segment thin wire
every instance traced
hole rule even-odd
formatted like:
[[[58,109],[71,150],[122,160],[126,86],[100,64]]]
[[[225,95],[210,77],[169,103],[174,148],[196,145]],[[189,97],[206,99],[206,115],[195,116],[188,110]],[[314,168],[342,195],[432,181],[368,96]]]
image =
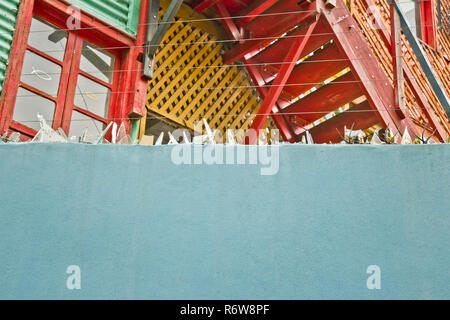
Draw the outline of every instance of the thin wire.
[[[203,18],[183,20],[175,20],[175,21],[147,23],[137,24],[139,26],[158,25],[163,24],[184,23],[197,22],[210,21],[227,20],[231,19],[252,18],[271,16],[287,15],[299,13],[316,12],[318,10],[299,10],[297,11],[279,12],[271,13],[267,13],[243,15],[223,17],[211,18]],[[114,25],[110,24],[112,25],[101,27],[90,27],[78,28],[75,30],[87,30],[96,29],[115,28],[119,28],[124,26],[122,25]],[[337,10],[341,9],[342,10],[348,10],[347,6],[342,8],[335,8],[332,10]],[[410,1],[408,0],[406,1],[397,1],[397,3],[410,3]],[[66,29],[58,29],[64,31],[73,31],[73,28]],[[50,32],[47,30],[39,30],[34,32]],[[428,1],[426,0],[421,0],[417,2]]]
[[[256,88],[261,86],[241,86],[237,87],[223,87],[197,88],[193,87],[189,89],[204,90],[210,90],[232,88]],[[177,21],[175,22],[183,23],[199,21],[216,20],[220,20],[232,18],[239,18],[239,16],[233,17],[200,19]],[[171,44],[169,43],[163,45],[197,44],[204,43],[214,43],[223,41],[224,42],[235,42],[235,40],[217,40],[215,41],[202,42],[180,43]],[[300,11],[266,14],[254,15],[240,16],[243,17],[261,16],[270,15],[276,15],[297,13],[301,12],[316,11],[314,10],[309,10],[307,11]],[[366,60],[362,58],[360,59],[334,59],[319,61],[303,61],[302,63],[342,61],[351,60]],[[185,67],[185,69],[211,68],[232,66],[234,65],[224,65],[220,66],[215,66],[193,67]],[[245,40],[253,40],[276,39],[284,39],[277,37],[266,37],[264,38],[242,39]],[[304,37],[304,35],[288,35],[283,38],[298,37]],[[284,86],[295,85],[308,85],[308,83],[299,83],[297,84],[288,84]],[[245,64],[242,66],[259,65],[269,65],[267,64],[260,63],[262,64]],[[278,63],[274,62],[268,64],[278,64],[291,63],[289,62],[282,62]],[[122,48],[141,47],[145,47],[143,46],[127,46]],[[164,70],[175,69],[183,69],[183,67],[178,68],[167,68]],[[129,91],[118,91],[113,93],[125,93]],[[309,83],[310,86],[314,84],[318,85],[324,83]],[[321,35],[332,34],[334,33],[325,33],[321,34],[314,34],[317,35]],[[338,81],[334,81],[327,84],[336,83],[341,83]],[[109,49],[118,48],[122,47],[109,47]],[[41,51],[44,52],[55,52],[57,51]],[[265,85],[264,87],[269,87],[272,85]],[[63,52],[66,50],[60,50],[58,52]],[[354,82],[364,82],[362,81],[351,81]],[[180,88],[174,90],[184,90]],[[118,73],[122,70],[117,70]],[[370,81],[377,81],[375,80],[367,80]],[[342,32],[345,33],[351,33],[349,32]],[[172,21],[167,23],[173,23]],[[102,49],[108,49],[107,47]],[[76,50],[72,51],[76,53]],[[134,70],[139,72],[140,70]],[[55,72],[50,74],[56,74]],[[383,80],[377,80],[380,81],[385,81]],[[347,82],[341,82],[344,83],[349,83]],[[79,30],[84,28],[80,28]]]
[[[198,69],[221,68],[236,67],[259,66],[264,66],[279,65],[295,63],[301,64],[310,63],[335,62],[350,61],[358,61],[371,60],[372,58],[351,58],[334,59],[312,60],[309,57],[315,58],[316,52],[321,52],[325,50],[331,46],[329,42],[324,44],[308,54],[303,57],[303,61],[300,59],[296,61],[277,61],[273,62],[247,63],[239,63],[216,65],[195,66],[191,67],[184,67],[186,66],[163,68],[157,68],[158,72],[160,70],[166,71],[173,70],[193,70]],[[119,73],[123,72],[127,72],[142,71],[142,67],[138,69],[120,69],[116,70],[104,69],[96,69],[99,71],[89,71],[89,74],[104,73],[112,74],[117,72]],[[68,74],[72,74],[72,72],[44,72],[49,75]],[[36,73],[22,73],[22,75],[33,75]],[[395,56],[396,57],[403,57],[403,55]],[[449,77],[450,74],[446,75],[443,75]],[[450,62],[447,66],[450,66]]]
[[[355,58],[351,59],[345,58],[343,59],[334,59],[314,60],[312,61],[308,59],[300,62],[298,61],[288,62],[284,61],[280,62],[256,63],[244,63],[234,64],[212,65],[185,67],[157,68],[157,71],[161,70],[164,71],[174,70],[199,69],[222,68],[225,68],[255,66],[260,66],[281,65],[285,64],[298,63],[298,65],[309,63],[337,62],[348,61],[359,61],[370,60],[373,58]],[[131,72],[142,71],[142,67],[138,69],[130,69],[108,70],[90,71],[89,74],[107,73],[109,74],[125,72]],[[74,72],[49,72],[51,73],[44,72],[48,75],[54,75],[71,74]],[[23,73],[20,75],[26,75],[28,76],[35,75],[35,73]],[[444,77],[450,77],[450,73],[446,75],[441,75]],[[313,57],[314,55],[310,56]]]
[[[372,58],[357,58],[351,59],[345,58],[343,59],[333,59],[315,60],[311,61],[308,59],[300,62],[298,61],[287,62],[285,61],[276,62],[260,63],[248,63],[234,64],[212,65],[198,66],[188,67],[180,66],[182,67],[156,68],[157,71],[182,70],[188,70],[218,68],[225,68],[255,66],[262,66],[281,65],[285,64],[298,63],[298,65],[309,63],[337,62],[348,61],[360,61],[369,60]],[[89,74],[107,73],[109,74],[125,72],[131,72],[142,71],[142,67],[138,69],[130,69],[108,70],[90,71]],[[71,74],[74,72],[44,72],[48,75],[54,75]],[[37,73],[21,73],[22,76],[26,75],[29,76],[35,75]],[[443,75],[446,76],[450,76],[450,75]],[[314,55],[310,56],[313,57]]]
[[[174,46],[179,46],[183,45],[188,46],[197,45],[204,44],[202,45],[208,44],[225,43],[236,42],[239,40],[229,39],[223,39],[225,40],[220,40],[198,41],[190,42],[164,43],[152,45],[150,44],[143,45],[123,46],[101,47],[97,47],[97,49],[108,50],[126,49],[135,48],[157,47]],[[281,40],[285,39],[306,37],[306,35],[288,35],[282,36],[259,37],[255,38],[244,38],[238,41],[249,41],[272,40]],[[74,50],[70,51],[64,50],[37,50],[43,53],[50,53],[73,52],[71,53],[89,51],[89,49]],[[321,36],[328,35],[341,34],[354,33],[354,31],[343,31],[341,32],[337,32],[319,33],[311,34],[310,37],[315,36]],[[377,28],[374,30],[391,30],[386,28]],[[360,34],[364,34],[363,30],[359,30]],[[264,50],[270,46],[270,44],[264,48],[260,50]],[[17,53],[18,56],[23,53]]]
[[[207,119],[211,119],[219,117],[235,117],[243,115],[247,118],[255,116],[290,115],[323,114],[323,116],[336,112],[336,110],[331,111],[327,110],[325,111],[301,111],[297,112],[259,113],[247,113],[225,114],[219,114],[206,117]],[[338,116],[345,113],[355,113],[370,112],[375,113],[379,111],[373,109],[361,110],[353,110],[350,108],[339,113],[332,117]],[[122,117],[120,118],[109,118],[105,119],[108,123],[112,121],[125,120],[140,120],[144,117]],[[91,119],[62,119],[57,121],[59,122],[76,121],[91,121]],[[145,117],[145,119],[168,119],[164,116],[160,116],[153,115]],[[40,122],[40,120],[22,120],[18,123],[29,123]],[[387,112],[392,111],[401,110],[401,108],[384,108],[386,109],[380,112]],[[417,109],[427,109],[422,107],[417,107]],[[47,121],[53,121],[53,119],[44,119]],[[4,120],[3,123],[7,123]],[[319,120],[320,118],[316,120],[315,121]],[[313,123],[314,121],[310,122]]]
[[[182,70],[206,69],[215,68],[225,68],[255,66],[262,66],[277,65],[295,63],[299,61],[289,62],[282,61],[284,62],[259,63],[239,64],[210,65],[200,66],[186,67],[180,66],[182,67],[162,68],[156,68],[157,71]],[[142,71],[142,67],[138,69],[122,69],[109,71],[109,70],[90,71],[89,74],[107,73],[111,73],[131,72]],[[319,60],[311,61],[305,60],[298,64],[309,63],[334,62],[350,61],[359,60],[366,60],[370,58],[365,59],[361,58],[362,59],[339,59]],[[48,75],[54,75],[71,74],[74,72],[44,72]],[[28,76],[35,75],[35,73],[23,73],[20,75],[26,75]]]
[[[174,89],[168,88],[160,89],[159,92],[186,90],[215,90],[238,89],[246,89],[266,87],[266,88],[273,87],[278,87],[301,86],[315,86],[323,84],[327,86],[333,84],[342,84],[363,83],[380,81],[385,82],[388,84],[391,82],[381,79],[369,79],[365,80],[338,81],[330,81],[326,83],[322,82],[314,83],[313,82],[309,83],[305,82],[299,83],[289,83],[282,85],[267,84],[260,86],[256,85],[242,86],[228,86],[206,87],[198,87],[194,86],[190,87],[182,87]],[[136,91],[119,91],[97,92],[88,92],[91,94],[97,94],[101,95],[121,93],[133,93]],[[4,95],[4,97],[9,97],[13,96],[20,97],[34,97],[38,94],[34,94],[30,95]],[[32,91],[24,87],[22,88],[27,91]],[[339,76],[342,77],[350,73],[346,73],[345,75]],[[404,77],[399,80],[406,80]],[[45,93],[51,96],[53,94]],[[74,93],[76,95],[80,94]]]
[[[144,45],[124,46],[102,47],[97,47],[97,49],[108,50],[120,49],[137,48],[154,47],[175,46],[179,46],[183,45],[188,46],[204,44],[211,44],[232,42],[236,42],[236,40],[230,39],[223,40],[218,40],[200,41],[188,42],[166,43],[162,43],[158,45]],[[265,37],[255,38],[241,39],[242,41],[246,41],[273,40],[289,38],[295,38],[306,37],[306,35],[287,35],[281,38],[279,36]],[[35,49],[43,53],[71,52],[73,53],[86,51],[89,49],[74,50],[70,51],[64,50],[41,50]],[[336,33],[331,32],[326,33],[317,33],[309,36],[315,36],[332,35]],[[352,33],[347,31],[342,33]]]
[[[300,10],[296,11],[280,12],[274,13],[270,13],[264,14],[264,13],[257,15],[247,15],[235,16],[212,18],[203,18],[183,20],[177,20],[165,22],[154,22],[138,24],[138,26],[160,25],[163,24],[186,23],[197,22],[210,21],[214,21],[232,19],[237,19],[249,17],[257,17],[274,16],[295,14],[300,13],[317,12],[317,10]],[[97,27],[88,27],[78,28],[75,30],[85,30],[113,28],[119,28],[124,26],[122,25],[114,25],[110,24],[109,26]],[[57,30],[66,31],[74,31],[74,28],[60,29]],[[48,30],[37,30],[36,32],[48,32]],[[348,8],[334,8],[337,9],[348,9]]]

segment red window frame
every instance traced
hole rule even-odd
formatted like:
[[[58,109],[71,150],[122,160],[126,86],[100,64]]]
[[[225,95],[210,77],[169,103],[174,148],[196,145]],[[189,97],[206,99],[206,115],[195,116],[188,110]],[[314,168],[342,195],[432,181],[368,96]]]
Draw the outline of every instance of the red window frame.
[[[91,39],[87,39],[77,35],[75,42],[75,51],[69,73],[69,83],[68,83],[64,113],[62,117],[63,121],[60,127],[65,131],[68,132],[72,111],[76,111],[102,122],[106,125],[111,119],[114,119],[114,109],[119,91],[120,70],[122,54],[118,51],[102,49],[113,54],[115,58],[114,73],[111,85],[110,84],[95,77],[79,68],[80,64],[81,54],[83,42],[87,41],[94,44]],[[96,114],[74,105],[77,80],[79,74],[101,85],[110,89],[110,97],[107,118],[102,118]]]
[[[102,49],[112,54],[115,58],[113,79],[111,84],[103,81],[82,70],[79,68],[82,51],[83,42],[87,41],[94,44],[92,40],[79,35],[79,31],[68,31],[68,37],[63,61],[60,61],[41,51],[27,44],[26,49],[60,66],[61,72],[57,97],[54,97],[31,86],[22,82],[18,86],[54,102],[55,104],[52,127],[55,129],[61,127],[68,135],[73,111],[76,111],[101,122],[106,125],[114,116],[114,111],[112,107],[115,103],[118,92],[118,85],[120,73],[121,55],[120,50],[112,50]],[[74,104],[76,92],[76,86],[79,74],[111,90],[109,100],[108,113],[106,118],[101,117],[96,114],[79,107]],[[33,17],[38,17],[61,29],[65,28],[64,24],[50,16],[46,13],[38,9],[34,12]],[[30,136],[34,136],[36,131],[18,122],[12,120],[9,128]]]
[[[52,125],[53,129],[62,128],[68,135],[70,125],[70,121],[73,110],[105,123],[114,120],[119,123],[123,120],[128,132],[130,128],[130,122],[125,120],[131,116],[140,116],[144,115],[146,81],[141,79],[139,70],[141,64],[138,60],[138,54],[144,50],[140,44],[144,42],[145,29],[140,25],[137,38],[135,38],[121,31],[82,11],[80,19],[80,29],[69,33],[66,45],[66,51],[62,62],[32,48],[28,44],[28,37],[33,15],[37,16],[62,29],[67,30],[66,22],[70,15],[70,4],[60,0],[22,0],[20,7],[16,24],[16,30],[10,55],[10,61],[8,67],[0,103],[0,131],[19,131],[25,136],[32,137],[36,131],[12,120],[17,93],[19,86],[29,90],[20,80],[26,49],[32,51],[54,63],[62,66],[60,81],[57,97],[50,97],[41,91],[40,95],[56,102],[54,118]],[[88,111],[74,105],[75,92],[78,73],[96,82],[109,87],[111,91],[107,118],[102,118]],[[115,55],[116,59],[112,84],[103,83],[80,69],[81,48],[85,40]],[[145,15],[141,13],[141,20],[145,26]],[[148,6],[147,1],[143,1],[143,9]],[[31,90],[36,93],[35,89]]]
[[[431,0],[425,0],[420,2],[421,29],[422,35],[422,39],[425,43],[433,48],[436,48],[435,39],[436,39],[435,32],[435,16],[434,12],[433,3]]]

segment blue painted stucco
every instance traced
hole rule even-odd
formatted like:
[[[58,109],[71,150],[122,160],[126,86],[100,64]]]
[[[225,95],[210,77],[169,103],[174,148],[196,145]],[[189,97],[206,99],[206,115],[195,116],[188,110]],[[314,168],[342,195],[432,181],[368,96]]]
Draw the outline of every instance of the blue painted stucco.
[[[0,298],[63,299],[121,298],[152,299],[406,299],[450,299],[449,251],[450,209],[449,180],[450,145],[403,146],[285,145],[280,147],[279,173],[261,177],[259,167],[254,165],[174,165],[171,160],[172,146],[149,147],[139,146],[56,144],[2,144],[0,148],[0,170],[2,182],[0,189]],[[378,265],[381,269],[381,290],[368,290],[366,285],[368,265]],[[68,290],[66,269],[70,264],[81,267],[81,290]]]

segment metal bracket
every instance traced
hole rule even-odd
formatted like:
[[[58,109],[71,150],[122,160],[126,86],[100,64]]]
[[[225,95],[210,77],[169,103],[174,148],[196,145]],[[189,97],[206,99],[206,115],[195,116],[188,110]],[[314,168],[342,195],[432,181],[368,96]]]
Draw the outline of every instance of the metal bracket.
[[[155,63],[155,55],[164,37],[181,5],[184,0],[172,0],[160,24],[158,21],[160,5],[160,0],[150,0],[150,4],[149,9],[147,22],[146,39],[144,55],[143,68],[142,76],[150,80],[153,78]]]

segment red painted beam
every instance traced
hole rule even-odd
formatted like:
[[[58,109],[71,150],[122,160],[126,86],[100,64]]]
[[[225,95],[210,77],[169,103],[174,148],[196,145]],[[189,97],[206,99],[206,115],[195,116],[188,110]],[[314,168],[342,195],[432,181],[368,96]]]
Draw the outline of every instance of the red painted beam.
[[[269,44],[278,37],[292,29],[294,27],[310,19],[312,23],[315,14],[317,13],[315,4],[306,2],[296,8],[302,12],[287,15],[277,16],[268,16],[255,19],[247,26],[246,30],[251,36],[251,38],[243,43],[238,44],[224,55],[224,61],[226,64],[230,64],[252,52],[256,52]],[[279,8],[276,10],[269,10],[270,13],[278,12]],[[280,3],[288,3],[284,1]]]
[[[280,113],[275,113],[271,115],[271,116],[276,126],[280,131],[283,141],[288,142],[294,143],[295,141],[287,123],[288,123],[288,119],[287,121],[284,116]]]
[[[194,10],[200,13],[201,13],[207,9],[213,6],[218,3],[219,3],[220,0],[205,0],[201,2],[194,7]]]
[[[248,70],[249,68],[254,69],[258,72],[259,76],[259,81],[257,84],[261,86],[266,85],[266,84],[271,82],[275,77],[277,75],[270,72],[267,72],[267,69],[263,66],[259,64],[257,64],[252,59],[251,61],[253,61],[252,64],[246,66]],[[246,61],[250,61],[244,58],[241,60]]]
[[[350,72],[338,78],[329,84],[308,95],[296,103],[282,110],[282,113],[297,114],[305,120],[312,122],[316,120],[363,95],[363,92],[360,87],[354,76]]]
[[[244,24],[248,23],[267,10],[277,2],[280,0],[256,0],[247,8],[246,9],[241,11],[238,15],[242,17],[237,21],[237,25],[239,26],[243,26]]]
[[[283,115],[279,112],[279,108],[276,104],[272,110],[272,114],[271,116],[276,126],[280,131],[281,134],[284,141],[292,143],[296,141],[294,139],[292,127],[291,127],[289,122],[284,115]],[[258,87],[257,89],[259,93],[264,101],[267,97],[268,92],[267,88],[263,87]]]
[[[253,83],[258,86],[256,88],[258,92],[263,100],[265,99],[268,93],[268,89],[265,87],[263,87],[266,83],[258,68],[253,61],[248,60],[244,58],[243,61],[246,66],[247,71],[252,79]],[[288,122],[283,115],[275,114],[279,112],[279,108],[275,105],[273,112],[272,118],[280,132],[282,136],[284,141],[294,142],[293,131],[291,127]],[[234,29],[237,29],[234,23],[231,19],[224,19],[221,21],[228,20],[226,24],[224,22],[224,26],[229,35],[237,41],[240,36],[235,34]],[[226,7],[222,5],[218,5],[218,13],[223,17],[230,17],[229,13]]]
[[[267,63],[266,70],[271,70],[276,73],[282,66],[278,64],[281,60],[280,57],[284,57],[286,53],[286,48],[291,47],[298,37],[304,37],[307,30],[305,26],[297,30],[288,35],[288,36],[277,43],[268,47],[253,57],[253,60],[257,63]],[[304,49],[304,55],[308,54],[318,48],[322,45],[333,39],[333,33],[326,20],[321,17],[318,22],[314,31]]]
[[[131,94],[128,97],[130,101],[125,101],[125,105],[131,106],[126,111],[128,112],[127,116],[131,118],[140,118],[146,114],[146,102],[148,82],[147,80],[141,76],[142,64],[138,59],[139,55],[144,52],[144,46],[146,39],[147,20],[148,18],[147,12],[150,5],[149,1],[141,1],[140,13],[138,30],[136,38],[136,47],[131,47],[127,61],[131,65],[128,67],[135,71],[130,75],[132,79],[130,87],[124,90],[129,90]],[[127,70],[128,66],[124,66],[123,70]]]
[[[290,29],[299,24],[304,16],[310,14],[314,14],[317,12],[315,3],[310,3],[305,0],[301,1],[297,0],[283,0],[278,2],[273,6],[264,12],[264,14],[256,18],[248,24],[246,25],[246,29],[252,36],[259,37],[266,36],[274,33],[278,30],[283,32]]]
[[[394,134],[398,133],[401,137],[407,125],[411,136],[416,135],[416,130],[408,117],[402,120],[395,111],[394,102],[394,89],[364,37],[362,32],[359,28],[357,23],[352,16],[343,0],[336,0],[336,7],[332,10],[327,9],[324,0],[316,0],[317,5],[322,11],[323,15],[327,20],[332,28],[335,35],[336,43],[342,52],[346,54],[350,62],[350,67],[357,80],[361,81],[361,86],[370,104],[376,108],[384,127],[389,126]]]
[[[90,37],[95,37],[98,44],[105,47],[118,46],[125,46],[130,47],[135,46],[135,37],[132,36],[114,26],[108,24],[88,13],[83,12],[80,23],[82,28],[78,31],[80,35]],[[38,6],[48,8],[48,13],[61,20],[62,21],[66,21],[67,17],[67,9],[69,5],[59,0],[42,0],[38,1]]]
[[[330,141],[333,143],[339,143],[342,139],[337,130],[339,130],[340,134],[344,137],[344,127],[351,128],[355,130],[362,130],[370,127],[380,122],[378,120],[377,111],[372,108],[367,100],[353,107],[347,111],[336,116],[316,126],[309,130],[315,143],[329,143]],[[298,139],[301,140],[301,134]]]
[[[292,142],[291,143],[295,142],[293,135],[293,131],[288,120],[285,117],[285,116],[279,113],[279,106],[275,105],[272,110],[272,114],[271,116],[277,128],[279,129],[284,141]],[[262,99],[265,100],[267,96],[269,90],[265,87],[259,86],[256,88]],[[247,69],[254,83],[255,83],[259,80],[256,78],[260,77],[258,70],[252,70],[248,67]]]
[[[253,121],[251,128],[258,132],[264,124],[268,116],[278,99],[282,90],[292,71],[295,65],[294,61],[298,61],[303,51],[305,46],[317,23],[315,20],[309,27],[305,37],[299,38],[289,50],[284,60],[291,63],[284,64],[273,83],[267,95],[259,109],[258,113]],[[257,137],[255,137],[250,135],[247,142],[251,144],[255,143]]]
[[[230,17],[230,15],[225,5],[221,2],[218,2],[216,6],[217,11],[222,18],[221,20],[224,25],[225,29],[229,35],[232,39],[238,40],[242,37],[241,36],[239,29],[238,29],[233,21]]]
[[[16,100],[23,62],[27,45],[28,35],[30,30],[34,4],[34,0],[24,0],[20,2],[18,15],[17,18],[17,25],[13,40],[12,47],[10,53],[10,60],[8,65],[0,102],[0,134],[7,130],[12,120],[12,110]]]
[[[429,121],[432,125],[437,131],[436,133],[442,141],[446,141],[447,137],[447,133],[441,124],[439,119],[435,113],[422,90],[418,84],[414,76],[408,67],[404,62],[403,64],[403,73],[407,81],[411,88],[419,106],[423,110]],[[386,28],[377,29],[387,47],[391,47],[390,36]],[[368,7],[375,5],[371,0],[363,0]],[[376,19],[382,19],[377,9],[373,13]]]

